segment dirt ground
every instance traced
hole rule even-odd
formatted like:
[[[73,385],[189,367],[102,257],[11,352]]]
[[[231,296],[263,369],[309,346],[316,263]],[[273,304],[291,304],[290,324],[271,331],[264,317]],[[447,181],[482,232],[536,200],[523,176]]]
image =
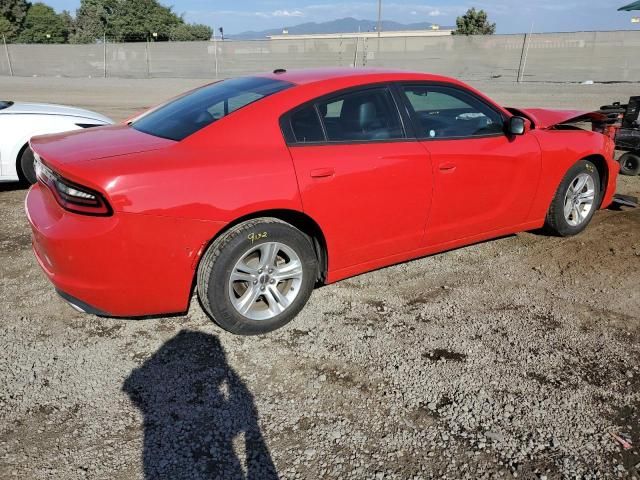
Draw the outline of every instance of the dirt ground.
[[[30,236],[23,208],[25,189],[0,183],[0,478],[33,479],[239,478],[272,479],[576,478],[640,478],[640,209],[599,211],[584,234],[571,238],[552,238],[537,232],[519,234],[372,272],[316,290],[300,317],[280,331],[261,337],[237,337],[221,331],[203,314],[195,298],[187,315],[147,320],[104,319],[77,313],[56,295],[38,267],[30,249]],[[0,98],[55,102],[89,107],[119,120],[203,81],[30,78],[0,78]],[[505,105],[592,108],[639,93],[637,85],[578,85],[484,83],[475,85]],[[640,178],[621,177],[618,192],[640,196]],[[625,451],[611,432],[633,445]]]

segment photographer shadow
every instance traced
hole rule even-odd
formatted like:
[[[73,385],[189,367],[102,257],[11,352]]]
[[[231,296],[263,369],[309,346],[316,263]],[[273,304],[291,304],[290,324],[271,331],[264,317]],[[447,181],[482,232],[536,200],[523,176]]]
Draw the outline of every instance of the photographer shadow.
[[[227,362],[225,352],[217,337],[204,333],[183,330],[167,342],[139,368],[134,369],[124,383],[123,389],[144,415],[144,437],[143,466],[145,479],[219,479],[266,480],[277,479],[278,475],[258,423],[258,414],[251,393]]]

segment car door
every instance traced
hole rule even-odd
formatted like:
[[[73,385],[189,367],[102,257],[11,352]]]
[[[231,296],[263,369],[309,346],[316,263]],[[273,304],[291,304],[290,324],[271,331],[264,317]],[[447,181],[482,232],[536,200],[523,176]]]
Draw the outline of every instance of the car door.
[[[304,211],[317,221],[324,232],[329,252],[329,268],[333,271],[381,259],[416,249],[420,246],[431,200],[432,184],[432,171],[428,153],[415,138],[407,138],[407,116],[401,117],[397,107],[398,99],[386,85],[351,90],[318,100],[302,106],[283,119],[283,130],[287,132],[289,147],[298,179]]]
[[[536,192],[541,169],[541,154],[539,144],[533,135],[508,136],[504,130],[505,115],[481,98],[461,87],[437,84],[401,85],[403,97],[413,118],[416,134],[430,154],[433,168],[434,190],[432,207],[425,233],[424,245],[437,245],[518,225],[525,222]]]

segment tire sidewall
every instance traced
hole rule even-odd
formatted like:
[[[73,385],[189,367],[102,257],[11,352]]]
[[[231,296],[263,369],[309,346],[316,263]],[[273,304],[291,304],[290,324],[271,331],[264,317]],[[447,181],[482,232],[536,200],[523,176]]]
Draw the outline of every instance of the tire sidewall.
[[[266,222],[254,224],[251,229],[241,231],[226,243],[222,248],[211,269],[207,292],[206,292],[209,309],[214,319],[222,328],[235,334],[252,335],[270,332],[287,324],[302,310],[312,292],[317,276],[317,261],[313,246],[309,238],[301,232],[288,224],[280,222],[274,223]],[[266,242],[277,242],[282,243],[293,249],[299,257],[303,265],[303,278],[298,295],[289,307],[283,312],[269,320],[254,320],[246,318],[235,309],[229,297],[229,279],[233,269],[239,259],[252,247],[256,247]],[[253,233],[253,238],[260,237],[259,241],[251,239]]]
[[[621,166],[620,173],[624,175],[631,176],[637,176],[640,172],[640,154],[633,152],[628,152],[621,156],[619,160],[620,166]],[[634,163],[634,167],[631,169],[626,168],[625,164],[628,160],[632,160]]]
[[[20,159],[20,166],[19,173],[22,180],[27,184],[31,185],[35,184],[37,180],[35,170],[34,161],[35,161],[33,152],[28,145],[21,154]]]
[[[587,160],[581,160],[571,167],[561,182],[554,200],[555,223],[560,234],[564,236],[570,236],[578,234],[587,227],[596,211],[599,207],[601,200],[601,181],[596,165]],[[578,225],[574,226],[570,225],[565,218],[564,213],[564,201],[568,188],[578,175],[586,172],[593,180],[595,191],[593,206],[586,219]]]

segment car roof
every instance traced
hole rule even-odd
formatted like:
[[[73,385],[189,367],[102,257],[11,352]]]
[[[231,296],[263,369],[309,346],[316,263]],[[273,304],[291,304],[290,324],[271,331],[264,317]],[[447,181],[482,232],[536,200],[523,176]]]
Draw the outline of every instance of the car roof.
[[[376,81],[377,80],[386,80],[397,77],[396,79],[449,82],[458,84],[459,82],[452,78],[426,73],[412,72],[398,69],[370,68],[332,67],[334,68],[327,68],[298,69],[290,70],[278,69],[266,74],[262,75],[271,78],[286,81],[298,85],[302,85],[324,81],[338,78],[347,79],[352,78],[356,84],[364,80]]]

